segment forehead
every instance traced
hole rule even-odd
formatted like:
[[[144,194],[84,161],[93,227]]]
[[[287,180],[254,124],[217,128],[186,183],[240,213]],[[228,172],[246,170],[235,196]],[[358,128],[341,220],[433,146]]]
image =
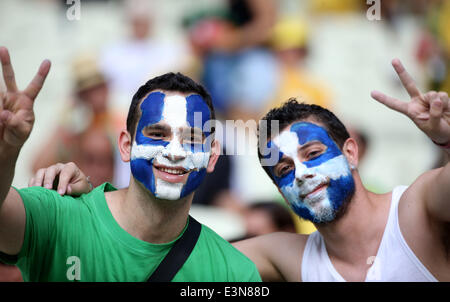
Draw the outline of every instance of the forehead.
[[[177,92],[153,91],[146,96],[142,101],[140,105],[141,115],[139,123],[144,126],[155,124],[163,121],[173,127],[188,126],[195,127],[193,126],[200,127],[201,126],[210,119],[210,110],[204,99],[199,94],[188,94]]]
[[[333,140],[331,138],[328,134],[324,127],[314,123],[302,121],[293,123],[284,129],[279,135],[275,136],[272,140],[274,144],[278,147],[283,149],[288,148],[297,148],[298,145],[303,145],[307,143],[315,141],[319,142],[328,146],[334,144]]]

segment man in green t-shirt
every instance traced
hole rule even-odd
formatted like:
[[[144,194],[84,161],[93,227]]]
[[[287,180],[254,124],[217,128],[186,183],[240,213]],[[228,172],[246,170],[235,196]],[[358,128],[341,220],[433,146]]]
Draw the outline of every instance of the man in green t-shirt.
[[[31,132],[34,121],[33,103],[39,92],[50,69],[50,63],[47,59],[42,63],[36,76],[24,91],[17,90],[8,50],[2,47],[0,53],[3,74],[7,91],[0,93],[0,206],[0,261],[18,265],[26,281],[146,281],[187,228],[189,211],[194,193],[206,174],[213,171],[221,148],[214,138],[214,129],[207,124],[214,119],[214,109],[208,92],[200,85],[183,75],[170,73],[152,79],[139,88],[132,101],[127,119],[127,129],[120,133],[118,144],[122,160],[129,162],[132,171],[129,188],[118,190],[107,183],[80,197],[61,196],[56,192],[38,186],[19,190],[11,187],[16,162],[20,151]],[[245,256],[206,226],[202,225],[200,235],[192,252],[172,281],[261,281],[255,265]]]

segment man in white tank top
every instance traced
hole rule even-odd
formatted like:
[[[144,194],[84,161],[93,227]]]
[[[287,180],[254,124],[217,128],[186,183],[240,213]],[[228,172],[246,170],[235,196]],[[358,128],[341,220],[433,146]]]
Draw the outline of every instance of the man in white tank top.
[[[261,123],[259,156],[262,165],[294,212],[301,217],[314,223],[318,231],[308,236],[290,233],[273,233],[233,243],[256,264],[263,281],[450,281],[450,163],[450,107],[448,94],[444,92],[431,92],[421,94],[399,60],[393,60],[392,64],[411,98],[410,103],[402,102],[378,92],[372,92],[372,97],[390,108],[406,115],[435,143],[447,152],[447,162],[444,167],[423,173],[410,187],[400,186],[385,194],[375,194],[365,189],[357,169],[358,161],[358,151],[357,144],[334,114],[319,106],[303,104],[291,100],[279,108],[271,110],[262,120],[268,123]],[[74,166],[64,166],[64,172],[55,166],[49,168],[49,174],[65,173],[63,186],[70,184],[76,186],[87,182],[75,178],[72,184],[70,175],[79,175]],[[274,119],[279,121],[279,132],[269,127]],[[265,134],[271,139],[265,140],[261,134]]]
[[[268,123],[260,123],[260,159],[262,165],[294,212],[301,217],[313,222],[318,231],[308,236],[288,233],[275,233],[238,242],[234,245],[256,263],[263,280],[268,281],[450,281],[450,165],[448,161],[450,154],[450,107],[448,94],[444,92],[431,92],[421,94],[399,60],[393,60],[392,64],[412,100],[408,103],[397,100],[375,91],[371,94],[373,98],[390,108],[406,115],[434,142],[447,152],[447,164],[441,168],[426,172],[408,187],[396,187],[392,192],[379,195],[365,189],[357,169],[358,161],[358,149],[355,140],[349,136],[343,124],[330,111],[314,105],[299,104],[294,99],[269,112],[262,120]],[[279,120],[279,134],[269,127],[272,120]],[[261,135],[266,129],[269,140],[263,140]]]

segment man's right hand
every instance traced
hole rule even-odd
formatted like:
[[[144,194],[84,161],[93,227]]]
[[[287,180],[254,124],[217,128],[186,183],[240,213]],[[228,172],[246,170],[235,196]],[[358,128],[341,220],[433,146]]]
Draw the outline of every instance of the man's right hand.
[[[42,186],[48,189],[56,189],[60,195],[70,194],[68,195],[80,195],[84,193],[88,193],[92,190],[92,186],[84,173],[73,163],[70,162],[65,164],[59,163],[51,166],[47,168],[39,169],[29,182],[29,186]]]
[[[22,91],[18,90],[15,80],[14,71],[11,62],[8,50],[4,47],[0,47],[0,57],[2,68],[4,81],[6,86],[6,92],[0,90],[0,152],[15,151],[20,150],[30,134],[34,123],[34,116],[33,107],[34,101],[42,87],[46,77],[50,69],[50,61],[44,60],[40,66],[38,72],[29,84],[26,89]]]
[[[17,191],[11,187],[12,182],[14,177],[15,167],[20,151],[30,134],[33,127],[35,117],[33,109],[34,102],[41,89],[50,69],[50,61],[46,60],[42,62],[36,75],[24,91],[20,91],[17,87],[9,53],[5,47],[0,47],[0,59],[2,67],[2,72],[6,90],[0,89],[0,251],[10,255],[17,255],[22,247],[25,232],[26,218],[26,213],[21,197]]]

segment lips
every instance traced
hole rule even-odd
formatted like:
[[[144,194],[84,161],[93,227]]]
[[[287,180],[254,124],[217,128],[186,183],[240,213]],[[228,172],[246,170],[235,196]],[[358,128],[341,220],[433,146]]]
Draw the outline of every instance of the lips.
[[[153,165],[155,176],[156,176],[161,179],[171,183],[184,183],[186,180],[189,173],[189,171],[182,167],[178,166],[167,166],[154,163]]]
[[[313,195],[320,192],[321,191],[327,187],[328,183],[324,182],[325,183],[321,183],[318,185],[313,189],[307,193],[305,194],[300,195],[301,199],[304,199]]]
[[[182,175],[186,173],[187,171],[185,169],[176,167],[177,168],[171,167],[165,167],[163,166],[157,167],[156,166],[154,167],[160,171],[171,174],[178,175]]]

